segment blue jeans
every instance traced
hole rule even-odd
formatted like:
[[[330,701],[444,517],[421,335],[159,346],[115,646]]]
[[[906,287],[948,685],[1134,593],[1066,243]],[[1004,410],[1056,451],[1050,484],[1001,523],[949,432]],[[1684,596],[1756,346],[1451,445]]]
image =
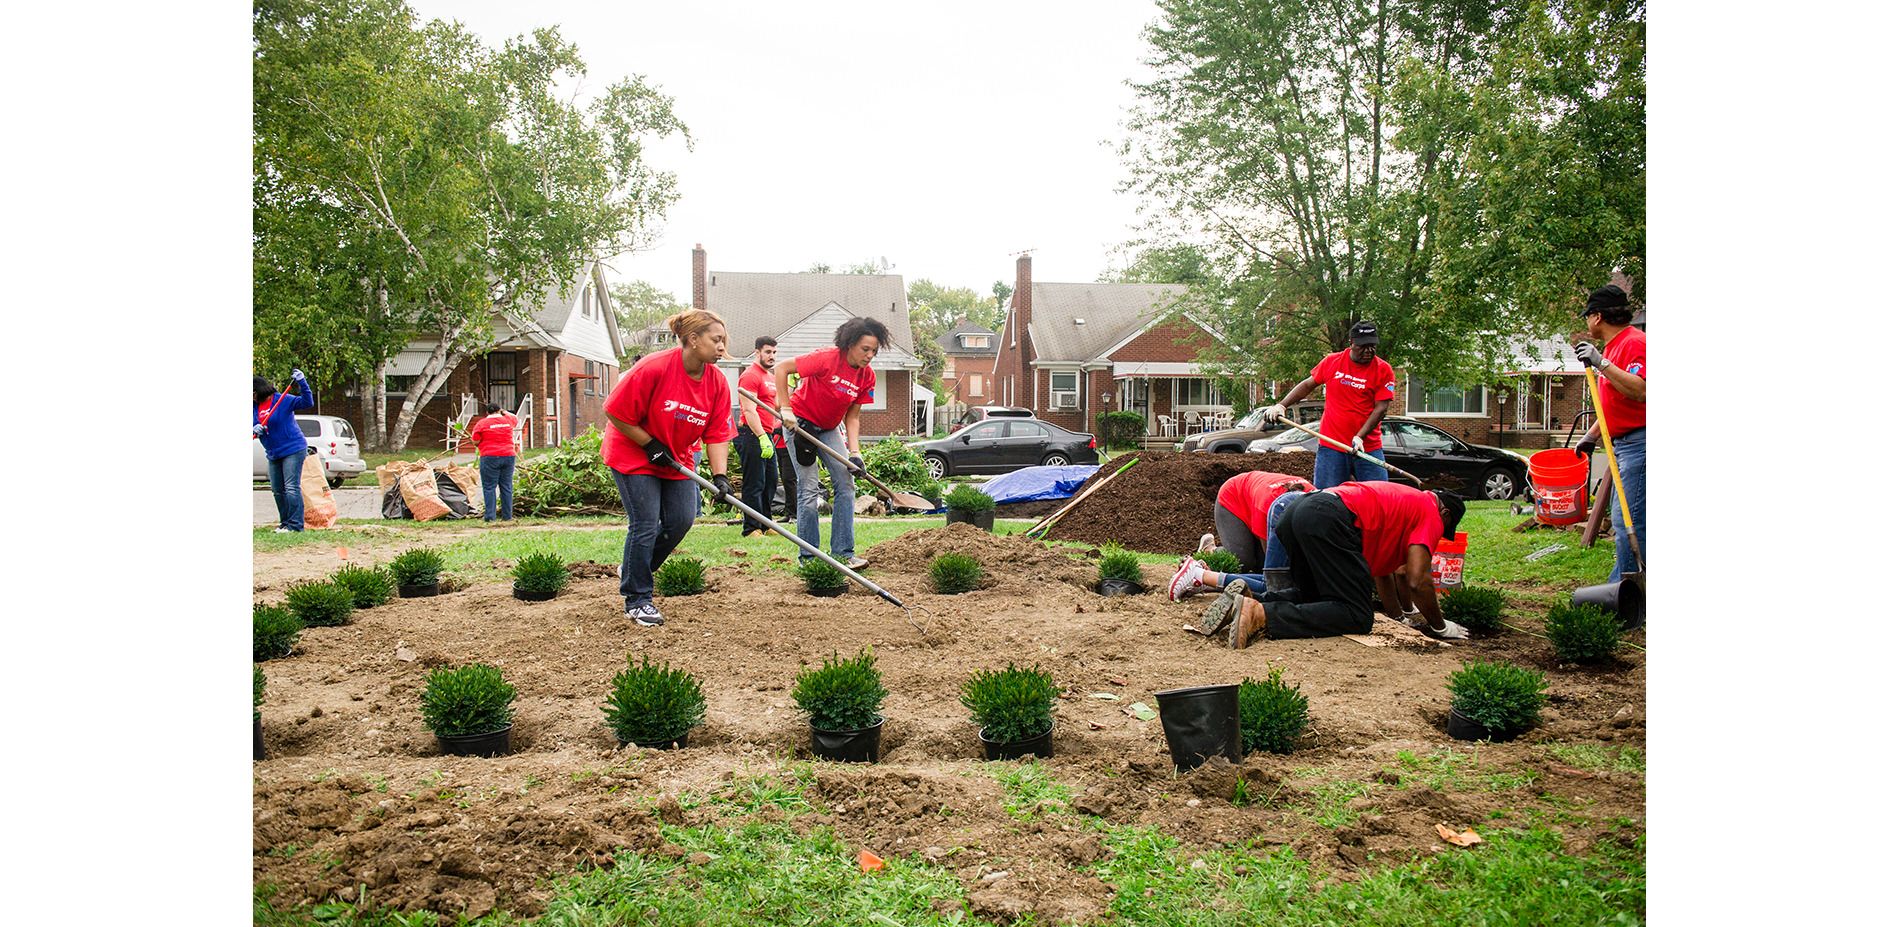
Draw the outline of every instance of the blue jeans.
[[[623,550],[620,589],[628,609],[651,603],[654,586],[652,575],[682,540],[692,525],[699,501],[699,486],[688,478],[666,479],[646,474],[625,474],[609,467],[628,518],[628,530]]]
[[[268,477],[274,501],[280,517],[280,527],[297,532],[304,530],[304,506],[300,489],[300,481],[305,459],[309,452],[307,446],[304,450],[268,460]]]
[[[1623,489],[1627,496],[1632,525],[1625,525],[1621,506],[1614,497],[1609,505],[1616,541],[1616,558],[1607,582],[1618,582],[1626,572],[1635,572],[1639,569],[1629,537],[1633,526],[1636,547],[1646,560],[1648,555],[1645,530],[1645,515],[1646,427],[1635,429],[1623,436],[1612,437],[1610,443]]]
[[[1348,481],[1368,482],[1373,481],[1387,481],[1389,477],[1385,469],[1355,456],[1332,448],[1322,441],[1317,448],[1314,466],[1313,484],[1318,489],[1326,489]],[[1368,455],[1382,461],[1386,459],[1382,448],[1366,451]]]
[[[1237,545],[1226,544],[1226,534],[1233,529],[1222,523],[1225,516],[1243,525],[1238,534],[1246,534],[1246,540],[1253,542],[1254,549],[1259,550],[1261,557],[1260,569],[1288,569],[1291,565],[1291,558],[1274,530],[1286,509],[1297,499],[1304,496],[1305,492],[1289,491],[1283,493],[1271,503],[1268,512],[1268,534],[1263,545],[1244,528],[1244,523],[1239,521],[1238,517],[1216,506],[1216,527],[1227,529],[1223,534],[1223,547],[1241,557],[1244,568],[1251,565],[1246,561],[1253,551],[1243,554],[1236,550]],[[1259,573],[1224,574],[1220,578],[1225,581],[1240,580],[1257,596],[1267,590],[1263,574]]]
[[[505,456],[481,456],[479,461],[484,507],[484,521],[496,521],[498,512],[500,520],[513,520],[512,504],[513,486],[516,456]],[[500,509],[496,507],[498,486],[500,497]]]
[[[798,537],[814,547],[821,542],[818,507],[822,500],[820,465],[829,473],[832,486],[832,501],[830,554],[842,562],[854,557],[854,481],[846,465],[820,451],[810,467],[801,465],[793,448],[787,450],[797,476],[798,496],[796,531]],[[841,424],[833,429],[806,430],[812,437],[846,456],[843,428]],[[816,558],[800,551],[800,563]]]

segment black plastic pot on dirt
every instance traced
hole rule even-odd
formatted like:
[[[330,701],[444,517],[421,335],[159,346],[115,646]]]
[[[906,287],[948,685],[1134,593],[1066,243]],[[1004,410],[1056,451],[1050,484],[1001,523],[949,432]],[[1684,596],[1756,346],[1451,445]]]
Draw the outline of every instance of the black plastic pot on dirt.
[[[437,735],[438,743],[443,753],[449,755],[479,757],[494,757],[505,756],[510,753],[512,725],[498,731],[482,734],[451,736]]]
[[[1637,580],[1625,578],[1617,582],[1587,586],[1574,591],[1571,601],[1571,606],[1594,605],[1616,614],[1621,619],[1623,630],[1634,630],[1642,627],[1646,620],[1646,605],[1644,588]]]
[[[1098,592],[1104,596],[1135,595],[1145,593],[1145,588],[1142,584],[1127,580],[1110,578],[1101,580],[1098,585]]]
[[[633,746],[652,749],[665,750],[681,749],[686,746],[689,734],[684,733],[675,738],[664,740],[640,742],[642,741],[629,742],[623,740],[619,741],[623,747],[632,742]]]
[[[841,584],[834,587],[807,590],[810,595],[822,597],[836,597],[841,596],[848,590],[848,584]]]
[[[1047,759],[1053,756],[1053,720],[1048,729],[1038,735],[1022,740],[1010,743],[1001,743],[991,740],[985,731],[979,731],[979,737],[982,743],[986,760],[1010,760],[1030,755]]]
[[[1512,740],[1529,730],[1529,727],[1506,728],[1494,730],[1485,727],[1453,707],[1450,711],[1448,723],[1448,734],[1455,739],[1473,741],[1489,739],[1494,742],[1502,742]]]
[[[946,525],[958,523],[966,523],[986,532],[993,532],[995,513],[993,509],[979,512],[975,511],[950,508],[946,510]]]
[[[558,590],[533,591],[525,590],[520,585],[514,585],[512,589],[514,598],[522,601],[535,602],[551,600],[557,595]]]
[[[830,731],[811,726],[811,750],[815,757],[845,762],[877,763],[880,755],[881,732],[885,719],[880,718],[876,724],[866,728],[849,731]]]
[[[254,732],[253,745],[254,761],[261,761],[267,759],[267,753],[263,737],[261,718],[254,718]]]
[[[400,598],[431,597],[439,594],[440,582],[423,585],[398,585],[398,593]]]
[[[1157,707],[1170,755],[1178,772],[1186,772],[1199,767],[1216,755],[1225,755],[1231,762],[1239,763],[1242,757],[1239,715],[1239,684],[1224,684],[1192,687],[1156,692]]]

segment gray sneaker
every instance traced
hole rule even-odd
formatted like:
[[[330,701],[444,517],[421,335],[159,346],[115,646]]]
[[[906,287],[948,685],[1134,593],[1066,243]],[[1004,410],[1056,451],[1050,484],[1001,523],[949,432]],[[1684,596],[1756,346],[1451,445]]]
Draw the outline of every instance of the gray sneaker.
[[[843,562],[846,567],[854,571],[861,570],[868,566],[870,562],[862,557],[854,556]]]
[[[1206,554],[1211,552],[1217,548],[1217,540],[1215,534],[1203,534],[1200,539],[1197,548],[1197,554]]]
[[[641,626],[646,627],[659,626],[664,624],[664,619],[653,603],[649,602],[634,607],[627,610],[626,617]]]
[[[1227,626],[1238,613],[1240,599],[1249,595],[1245,581],[1237,579],[1230,582],[1205,609],[1200,625],[1200,633],[1206,636],[1213,636]]]

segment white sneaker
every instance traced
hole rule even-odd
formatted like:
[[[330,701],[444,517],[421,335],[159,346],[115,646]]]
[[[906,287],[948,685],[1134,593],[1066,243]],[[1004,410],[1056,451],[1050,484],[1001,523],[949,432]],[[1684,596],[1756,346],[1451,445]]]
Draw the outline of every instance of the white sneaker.
[[[1217,540],[1214,534],[1209,533],[1201,536],[1197,549],[1197,553],[1202,554],[1207,554],[1217,549]]]
[[[664,618],[654,605],[649,602],[626,610],[626,617],[641,626],[646,627],[659,626],[664,624]]]
[[[1182,598],[1204,588],[1199,582],[1201,565],[1191,557],[1185,557],[1171,578],[1168,588],[1168,601],[1178,601]]]
[[[274,529],[273,533],[293,533],[289,528],[279,527]]]

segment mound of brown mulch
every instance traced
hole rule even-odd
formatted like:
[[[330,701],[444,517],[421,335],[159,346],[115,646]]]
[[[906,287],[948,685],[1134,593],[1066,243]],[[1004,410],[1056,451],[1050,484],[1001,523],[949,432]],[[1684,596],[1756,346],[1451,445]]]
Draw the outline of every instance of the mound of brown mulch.
[[[1077,496],[1114,474],[1132,456],[1139,461],[1060,518],[1047,535],[1053,540],[1099,544],[1115,543],[1132,550],[1174,554],[1193,552],[1202,534],[1214,531],[1213,508],[1220,486],[1232,475],[1261,469],[1311,479],[1314,455],[1308,452],[1230,454],[1136,451],[1113,458],[1077,490]]]

